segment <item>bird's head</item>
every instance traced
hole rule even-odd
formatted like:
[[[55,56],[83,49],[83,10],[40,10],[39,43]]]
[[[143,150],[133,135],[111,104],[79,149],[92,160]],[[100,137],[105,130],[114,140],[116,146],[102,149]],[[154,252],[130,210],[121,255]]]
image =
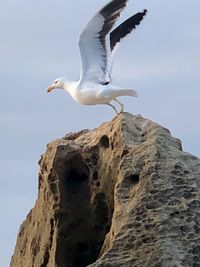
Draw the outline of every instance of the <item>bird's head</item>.
[[[64,89],[65,81],[66,83],[66,78],[62,77],[63,78],[59,78],[54,81],[50,87],[49,85],[49,87],[47,91],[48,92],[50,92],[55,89]]]

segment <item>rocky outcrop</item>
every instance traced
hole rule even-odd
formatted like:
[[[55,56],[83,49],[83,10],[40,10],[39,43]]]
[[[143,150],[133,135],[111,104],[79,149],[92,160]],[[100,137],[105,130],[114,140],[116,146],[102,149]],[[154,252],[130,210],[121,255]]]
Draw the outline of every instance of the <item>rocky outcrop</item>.
[[[200,159],[182,151],[181,141],[172,137],[168,130],[155,123],[140,116],[123,113],[114,118],[111,122],[105,123],[95,130],[86,130],[76,133],[70,133],[63,138],[50,143],[45,154],[43,154],[40,161],[39,188],[38,198],[35,205],[21,226],[18,236],[15,250],[10,267],[83,267],[87,266],[94,267],[138,267],[187,266],[200,267]]]

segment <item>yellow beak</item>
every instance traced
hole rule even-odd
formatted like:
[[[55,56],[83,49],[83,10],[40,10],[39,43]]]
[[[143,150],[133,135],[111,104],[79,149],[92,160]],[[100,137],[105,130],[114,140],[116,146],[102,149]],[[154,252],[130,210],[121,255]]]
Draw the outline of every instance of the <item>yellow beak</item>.
[[[54,88],[55,87],[52,86],[48,87],[47,93],[48,91],[48,93],[52,91]]]

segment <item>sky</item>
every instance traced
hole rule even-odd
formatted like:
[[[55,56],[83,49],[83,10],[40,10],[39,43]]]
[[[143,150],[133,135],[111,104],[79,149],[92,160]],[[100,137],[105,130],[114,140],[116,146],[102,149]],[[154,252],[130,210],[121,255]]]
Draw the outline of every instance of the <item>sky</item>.
[[[59,0],[55,1],[51,0],[0,0],[0,76],[1,80],[0,99],[0,145],[1,149],[0,158],[1,179],[0,196],[0,210],[1,214],[0,227],[0,266],[9,266],[10,259],[13,252],[20,225],[25,218],[28,212],[34,205],[37,195],[38,161],[46,149],[47,143],[63,136],[68,132],[89,128],[95,128],[105,121],[111,120],[114,116],[113,110],[109,107],[103,106],[82,106],[74,102],[70,96],[61,90],[57,90],[50,94],[46,93],[47,87],[58,77],[66,76],[70,79],[78,80],[81,62],[77,42],[80,33],[87,22],[107,1],[93,0]],[[172,135],[182,140],[184,150],[200,157],[200,92],[199,88],[200,72],[200,0],[176,0],[172,1],[144,0],[130,0],[128,6],[121,16],[119,23],[133,14],[144,9],[148,9],[148,14],[135,32],[122,41],[116,56],[113,72],[113,82],[117,85],[127,88],[132,88],[138,90],[139,98],[122,97],[121,100],[125,105],[127,111],[134,114],[140,114],[170,129]]]

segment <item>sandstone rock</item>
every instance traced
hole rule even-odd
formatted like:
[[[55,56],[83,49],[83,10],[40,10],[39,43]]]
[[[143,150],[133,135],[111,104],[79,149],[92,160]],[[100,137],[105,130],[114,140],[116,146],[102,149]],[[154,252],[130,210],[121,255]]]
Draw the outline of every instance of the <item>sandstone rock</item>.
[[[181,141],[172,137],[168,130],[155,123],[140,116],[123,113],[96,129],[83,131],[69,134],[64,137],[49,144],[46,153],[42,155],[40,162],[39,187],[38,198],[35,205],[21,226],[18,236],[15,250],[10,267],[88,267],[149,267],[200,266],[200,159],[182,151]]]

